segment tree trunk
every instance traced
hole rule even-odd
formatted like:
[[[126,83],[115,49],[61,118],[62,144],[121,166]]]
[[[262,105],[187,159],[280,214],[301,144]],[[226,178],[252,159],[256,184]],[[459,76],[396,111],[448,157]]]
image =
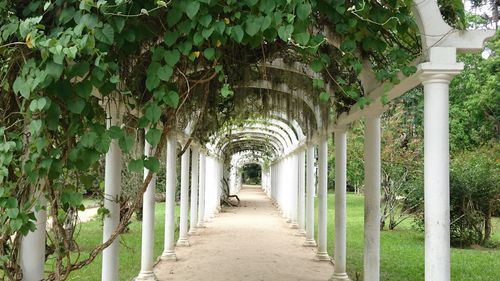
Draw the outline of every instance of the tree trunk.
[[[488,210],[484,218],[484,232],[483,245],[487,243],[491,237],[492,228],[491,217],[491,210],[489,207]]]

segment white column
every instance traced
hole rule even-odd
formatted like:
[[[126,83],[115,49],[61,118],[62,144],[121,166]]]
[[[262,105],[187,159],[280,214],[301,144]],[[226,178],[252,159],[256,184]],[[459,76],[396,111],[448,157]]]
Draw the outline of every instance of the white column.
[[[298,163],[299,159],[298,154],[293,154],[290,158],[290,172],[291,184],[289,188],[291,207],[291,223],[290,228],[295,229],[299,229],[298,222],[298,181],[299,177],[298,168]]]
[[[306,239],[303,246],[310,247],[315,247],[317,246],[316,242],[314,238],[314,214],[315,180],[315,153],[314,155],[315,149],[314,145],[311,144],[307,146],[307,169],[306,178],[307,182],[306,187],[306,226],[305,224],[306,232]]]
[[[365,116],[364,154],[365,156],[364,164],[365,168],[365,178],[364,231],[364,280],[367,281],[371,280],[378,281],[380,273],[380,182],[381,167],[380,158],[380,114],[377,113]]]
[[[298,225],[299,229],[297,234],[301,236],[305,236],[305,179],[305,150],[301,150],[298,154]]]
[[[189,194],[189,177],[190,155],[190,149],[188,148],[184,153],[181,158],[181,187],[180,210],[180,216],[179,237],[176,246],[189,246],[188,236],[187,238],[188,230]]]
[[[20,253],[20,264],[23,274],[23,281],[38,281],[44,279],[45,252],[46,228],[47,215],[45,210],[41,210],[35,213],[36,221],[35,220],[36,228],[34,232],[30,232],[25,236],[21,238]]]
[[[141,245],[141,269],[136,281],[151,281],[156,280],[153,270],[153,265],[154,261],[153,257],[154,253],[154,234],[155,212],[155,197],[156,175],[154,175],[149,184],[143,196],[142,230]],[[144,155],[149,156],[151,148],[149,143],[145,140]],[[144,179],[148,176],[149,170],[145,168],[144,171]]]
[[[191,193],[190,216],[190,225],[189,234],[192,235],[196,233],[196,228],[198,221],[198,189],[199,173],[198,169],[199,165],[199,151],[197,147],[193,146],[192,148],[191,165],[192,170],[191,173]]]
[[[199,196],[198,217],[198,223],[197,227],[200,228],[204,228],[205,218],[205,192],[206,162],[206,158],[205,154],[201,153],[200,152],[199,174]]]
[[[108,215],[104,216],[103,227],[103,242],[107,241],[118,227],[120,220],[120,204],[119,200],[121,191],[122,154],[122,152],[116,139],[113,139],[110,144],[105,160],[105,179],[104,202],[104,208],[109,211]],[[119,279],[119,237],[117,237],[110,246],[103,250],[102,265],[102,281],[113,281]],[[119,125],[121,121],[121,115],[119,111],[119,107],[114,101],[108,100],[109,101],[105,106],[107,117],[107,128],[114,126]]]
[[[335,230],[334,237],[335,241],[334,256],[334,274],[330,280],[334,281],[349,280],[346,271],[346,160],[347,156],[346,145],[346,128],[338,128],[334,130],[335,136],[335,174],[336,172],[335,181]]]
[[[328,139],[326,136],[320,140],[319,147],[319,168],[318,181],[319,185],[318,190],[318,248],[316,256],[316,259],[322,261],[330,261],[330,258],[327,252],[327,175],[328,167],[327,169],[328,153]]]
[[[174,247],[175,217],[175,198],[176,182],[177,178],[176,173],[176,160],[177,156],[176,147],[177,143],[176,140],[175,135],[169,135],[167,138],[166,172],[166,191],[165,214],[165,229],[164,250],[161,257],[162,260],[170,260],[174,261],[177,260]]]
[[[450,281],[450,223],[449,178],[449,106],[448,101],[450,80],[463,69],[463,63],[456,63],[456,50],[452,48],[430,48],[431,61],[437,62],[420,64],[419,68],[422,72],[421,80],[424,87],[424,202],[425,224],[425,281]]]

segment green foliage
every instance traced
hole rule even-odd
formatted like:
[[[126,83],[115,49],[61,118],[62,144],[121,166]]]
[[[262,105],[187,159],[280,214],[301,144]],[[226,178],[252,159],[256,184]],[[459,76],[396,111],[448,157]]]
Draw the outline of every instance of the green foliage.
[[[494,212],[500,208],[498,200],[500,197],[500,146],[497,144],[492,147],[486,146],[474,151],[464,153],[456,157],[451,163],[450,183],[451,189],[450,205],[452,206],[450,216],[452,222],[451,229],[451,240],[452,244],[462,246],[468,246],[472,244],[487,244],[491,234],[491,217]]]
[[[218,93],[228,102],[233,96],[234,82],[240,78],[236,69],[246,67],[278,52],[294,54],[300,62],[311,63],[311,68],[324,77],[314,81],[319,100],[337,103],[336,109],[358,102],[362,105],[366,103],[362,87],[355,81],[362,68],[362,59],[368,59],[376,71],[386,70],[379,80],[394,81],[396,73],[404,68],[420,50],[414,21],[410,16],[410,0],[398,0],[382,5],[377,2],[358,2],[353,10],[343,1],[266,0],[238,1],[233,0],[153,1],[57,1],[35,0],[28,3],[21,1],[2,1],[0,5],[0,76],[2,119],[0,170],[2,225],[0,236],[7,237],[33,230],[33,210],[41,207],[35,203],[40,198],[61,224],[72,219],[73,214],[82,207],[80,197],[89,186],[79,180],[80,176],[99,176],[101,161],[113,141],[117,141],[120,148],[130,161],[127,166],[130,170],[139,172],[143,166],[156,173],[161,167],[156,156],[133,155],[136,137],[143,128],[151,128],[144,138],[153,145],[158,144],[181,111],[188,115],[201,107],[197,94],[207,89],[208,93]],[[66,243],[54,243],[56,265],[48,275],[65,276],[77,266],[65,256],[71,250]],[[6,256],[14,256],[19,244],[4,238],[0,246],[1,268],[15,279],[21,275],[16,261],[4,262]],[[127,124],[106,127],[106,111],[115,104],[124,105]],[[320,27],[335,27],[333,32],[343,41],[340,49],[326,45]],[[53,241],[65,241],[65,234],[56,232]],[[334,86],[333,93],[326,93],[326,83]],[[228,111],[229,102],[220,111]],[[18,200],[15,207],[11,198]],[[197,129],[204,129],[203,123]]]

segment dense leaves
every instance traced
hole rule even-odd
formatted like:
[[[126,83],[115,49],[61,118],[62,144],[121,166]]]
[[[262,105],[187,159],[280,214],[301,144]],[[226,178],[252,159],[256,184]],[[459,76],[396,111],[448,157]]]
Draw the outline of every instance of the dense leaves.
[[[346,1],[262,0],[204,0],[182,1],[77,0],[0,1],[0,86],[2,90],[0,132],[0,200],[1,218],[0,265],[7,278],[15,280],[21,276],[15,253],[21,236],[34,228],[33,211],[46,206],[57,225],[51,233],[51,241],[64,241],[68,239],[60,226],[75,224],[74,213],[82,208],[81,197],[86,187],[81,176],[97,176],[104,155],[114,141],[125,154],[132,154],[141,129],[150,128],[144,137],[152,146],[159,145],[155,155],[127,157],[129,170],[139,172],[144,168],[157,172],[163,136],[175,126],[176,119],[184,115],[191,116],[207,108],[210,96],[221,96],[221,104],[209,104],[222,112],[230,111],[235,89],[234,83],[240,79],[241,70],[269,58],[287,54],[289,59],[307,64],[323,78],[311,81],[314,94],[326,104],[334,104],[338,114],[357,101],[362,106],[369,102],[357,79],[365,59],[371,64],[379,80],[398,84],[396,75],[400,70],[409,76],[415,69],[405,67],[419,52],[420,47],[415,24],[410,14],[411,0],[397,0],[382,4],[378,1],[357,1],[353,5]],[[90,263],[103,247],[99,248],[86,261],[67,259],[71,243],[54,243],[55,273],[49,274],[48,280],[68,278],[69,272]],[[339,46],[327,44],[324,35],[325,27],[341,40]],[[108,120],[116,108],[122,113],[125,121]],[[200,120],[195,129],[206,129],[204,115],[197,115]],[[139,202],[142,189],[138,187],[135,203]],[[460,10],[461,3],[450,6]],[[332,85],[332,91],[326,91],[326,85]]]

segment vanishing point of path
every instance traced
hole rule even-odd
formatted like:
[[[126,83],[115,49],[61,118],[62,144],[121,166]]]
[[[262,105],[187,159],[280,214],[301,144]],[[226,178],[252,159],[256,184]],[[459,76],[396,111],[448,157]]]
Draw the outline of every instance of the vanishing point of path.
[[[155,273],[160,281],[172,280],[183,281],[237,281],[241,280],[250,281],[311,281],[328,280],[334,271],[331,263],[314,261],[315,249],[303,247],[304,237],[295,236],[296,230],[291,229],[272,204],[267,196],[259,189],[246,187],[242,189],[238,195],[241,200],[240,206],[233,208],[224,208],[222,212],[206,224],[206,228],[198,231],[199,235],[189,237],[191,247],[176,247],[178,262],[161,261],[155,268]]]

